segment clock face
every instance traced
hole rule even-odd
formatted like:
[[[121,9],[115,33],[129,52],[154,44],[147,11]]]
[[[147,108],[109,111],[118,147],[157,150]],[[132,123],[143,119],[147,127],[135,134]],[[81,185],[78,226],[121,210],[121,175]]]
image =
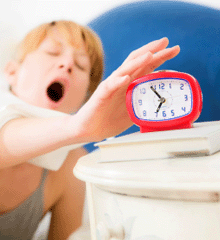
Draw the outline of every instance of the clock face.
[[[160,121],[177,119],[185,116],[190,114],[192,110],[193,104],[192,90],[189,83],[185,79],[171,78],[160,78],[138,83],[134,88],[132,92],[132,105],[134,113],[137,118],[141,120],[150,121]]]

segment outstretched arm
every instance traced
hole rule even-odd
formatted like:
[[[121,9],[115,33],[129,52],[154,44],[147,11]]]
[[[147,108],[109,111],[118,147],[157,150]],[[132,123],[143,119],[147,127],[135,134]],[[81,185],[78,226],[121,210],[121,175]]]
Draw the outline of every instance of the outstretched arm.
[[[131,53],[121,66],[109,76],[106,80],[101,83],[89,101],[83,106],[75,117],[74,121],[77,123],[77,128],[79,132],[79,136],[83,139],[87,138],[88,141],[100,141],[108,137],[114,136],[120,133],[130,127],[132,123],[127,112],[125,99],[128,86],[134,79],[150,73],[166,61],[176,56],[180,50],[179,45],[171,48],[166,48],[169,42],[167,38],[164,38],[150,43]]]
[[[9,121],[0,131],[0,168],[16,165],[69,144],[88,142],[99,141],[111,136],[117,135],[132,125],[126,109],[125,96],[127,88],[130,82],[136,78],[144,75],[150,73],[166,61],[176,56],[180,50],[178,46],[171,48],[166,48],[168,45],[168,38],[163,39],[152,42],[131,53],[121,66],[113,72],[111,76],[101,83],[95,92],[86,104],[79,110],[77,114],[63,117],[51,118],[22,118]]]

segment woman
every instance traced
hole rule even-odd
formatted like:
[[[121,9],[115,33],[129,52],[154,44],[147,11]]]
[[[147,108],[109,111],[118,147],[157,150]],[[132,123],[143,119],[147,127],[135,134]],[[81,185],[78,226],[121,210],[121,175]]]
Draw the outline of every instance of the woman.
[[[45,156],[65,146],[89,142],[100,141],[106,138],[117,135],[132,125],[126,109],[125,96],[129,83],[136,78],[149,73],[166,61],[176,56],[179,52],[179,46],[168,48],[168,39],[164,38],[150,43],[131,53],[121,66],[116,70],[104,81],[98,85],[102,77],[103,65],[102,61],[103,57],[101,44],[96,34],[87,28],[70,21],[59,21],[44,24],[31,31],[18,48],[16,58],[8,63],[5,70],[6,78],[10,85],[10,93],[4,95],[10,101],[20,101],[16,108],[7,107],[8,103],[4,101],[0,114],[0,201],[0,239],[30,239],[35,231],[39,222],[48,211],[52,212],[51,224],[49,234],[49,239],[65,239],[81,225],[84,196],[84,184],[73,176],[72,171],[78,158],[86,154],[84,148],[77,148],[58,158],[65,160],[61,167],[56,171],[50,171],[36,165],[38,158],[42,156],[47,160]],[[23,113],[19,106],[26,104],[42,114],[41,115],[33,113]],[[29,163],[32,159],[36,159],[35,165]],[[49,158],[52,165],[56,158]],[[53,114],[60,111],[62,114]],[[41,117],[45,113],[46,117]]]

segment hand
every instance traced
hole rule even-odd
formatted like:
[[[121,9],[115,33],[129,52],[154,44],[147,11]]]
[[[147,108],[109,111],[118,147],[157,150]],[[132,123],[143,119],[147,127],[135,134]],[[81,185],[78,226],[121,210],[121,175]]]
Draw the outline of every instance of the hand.
[[[153,86],[150,87],[151,89],[158,97],[160,100],[162,98],[158,92],[153,88]]]
[[[132,52],[118,69],[113,72],[106,80],[101,82],[97,89],[88,101],[78,112],[74,117],[73,124],[75,124],[75,129],[84,142],[89,141],[99,141],[109,137],[117,135],[131,126],[133,126],[127,111],[125,99],[128,86],[133,80],[146,74],[149,74],[166,61],[173,58],[178,54],[180,50],[179,45],[171,48],[166,48],[169,42],[167,38],[162,38],[162,39],[154,41]]]
[[[158,113],[160,109],[161,108],[163,103],[165,103],[166,99],[162,97],[161,97],[159,101],[160,103],[156,111],[156,113]]]
[[[165,103],[166,99],[165,98],[160,96],[160,95],[153,87],[152,85],[151,87],[150,87],[153,92],[158,96],[159,100],[158,100],[160,103],[156,111],[156,113],[158,113],[163,103]]]

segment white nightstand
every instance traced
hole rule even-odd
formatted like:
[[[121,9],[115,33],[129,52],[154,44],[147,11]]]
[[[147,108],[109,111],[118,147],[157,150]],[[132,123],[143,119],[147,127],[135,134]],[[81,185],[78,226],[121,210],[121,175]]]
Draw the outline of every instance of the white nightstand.
[[[200,141],[196,142],[196,150],[194,154],[192,150],[188,151],[194,142],[189,141],[189,146],[185,145],[186,151],[186,155],[182,155],[184,151],[170,155],[160,155],[163,157],[157,158],[158,154],[149,154],[149,148],[146,152],[146,159],[143,159],[144,154],[142,149],[140,154],[138,151],[138,145],[143,143],[143,136],[136,133],[129,136],[108,140],[104,143],[100,143],[100,149],[80,159],[74,170],[74,174],[80,179],[86,182],[90,219],[92,240],[187,240],[220,240],[220,157],[218,135],[220,127],[220,122],[195,124],[195,128],[200,129],[195,137],[199,137],[206,142],[201,145],[201,154],[199,154],[198,145]],[[156,141],[156,135],[161,135],[165,136],[161,143],[166,145],[171,143],[165,141],[172,135],[177,144],[182,144],[174,137],[175,133],[171,131],[167,131],[162,133],[152,133],[146,134],[146,143],[152,139]],[[128,138],[137,140],[132,141],[135,146],[131,146],[135,154],[134,161],[127,155],[125,145],[130,143],[124,141]],[[183,130],[178,130],[177,135],[182,133],[185,139],[190,135],[189,131]],[[120,143],[123,153],[121,156],[125,155],[124,159],[117,159],[120,154]],[[105,145],[109,144],[108,151],[102,149],[101,145]],[[105,154],[112,152],[110,156],[106,156],[107,161],[105,161]],[[204,147],[209,144],[213,146]],[[210,127],[207,131],[207,126]],[[215,149],[213,153],[211,150]]]

